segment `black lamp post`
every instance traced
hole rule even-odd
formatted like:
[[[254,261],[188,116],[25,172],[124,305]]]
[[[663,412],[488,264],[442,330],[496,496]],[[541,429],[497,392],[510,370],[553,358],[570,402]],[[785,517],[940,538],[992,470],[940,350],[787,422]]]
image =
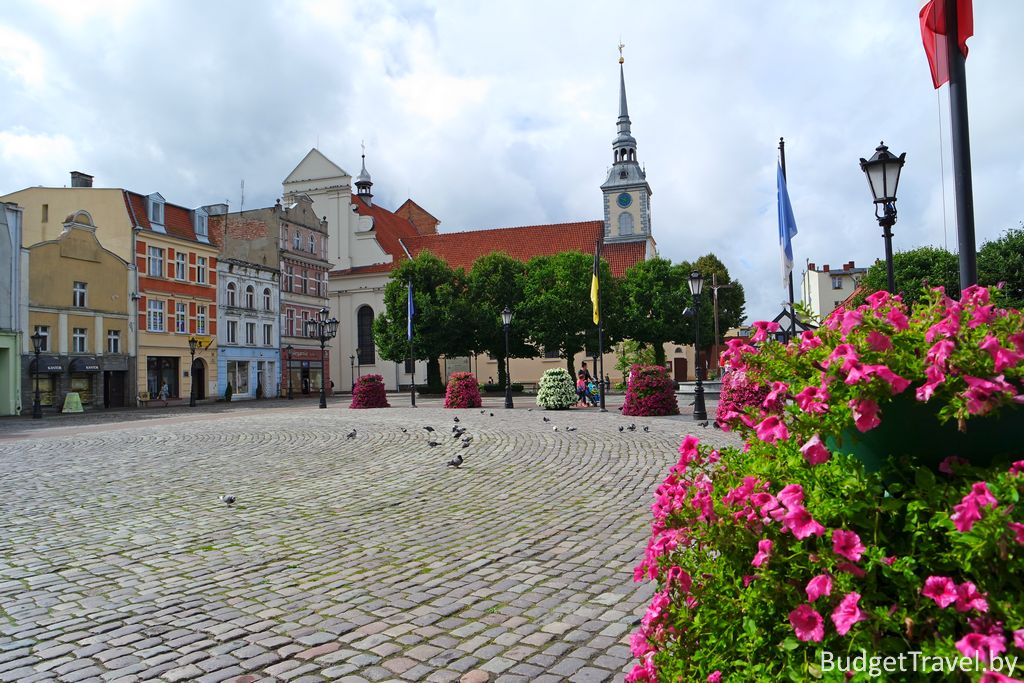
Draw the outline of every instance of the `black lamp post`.
[[[327,408],[325,386],[325,379],[327,371],[325,360],[325,343],[336,336],[339,321],[333,318],[328,318],[329,310],[324,307],[319,310],[314,318],[306,321],[306,336],[318,340],[321,347],[321,380],[319,408],[323,409]]]
[[[195,355],[199,340],[193,336],[188,339],[191,360],[190,363],[190,396],[189,407],[196,407],[195,367]]]
[[[356,348],[356,374],[357,380],[361,375],[361,348]]]
[[[352,390],[354,393],[355,382],[356,384],[355,365],[355,356],[350,354],[350,373],[352,381]]]
[[[509,341],[509,334],[511,322],[513,314],[507,305],[501,313],[502,317],[505,339],[505,366],[506,372],[505,403],[504,408],[509,409],[514,408],[513,403],[510,376]]]
[[[286,355],[286,369],[288,381],[287,396],[288,400],[293,400],[292,378],[291,373],[291,363],[293,346],[289,344],[285,347]]]
[[[699,325],[700,321],[699,315],[700,299],[703,286],[703,277],[699,271],[693,270],[689,277],[689,287],[694,300],[695,344],[695,365],[696,385],[695,389],[693,419],[705,421],[707,417],[702,380],[702,369]]]
[[[885,245],[888,291],[895,294],[892,246],[892,227],[896,221],[897,214],[895,206],[897,189],[901,170],[905,162],[906,152],[897,157],[889,152],[883,141],[877,148],[870,160],[860,159],[860,165],[868,180],[874,199],[876,217],[883,230]]]
[[[34,375],[35,385],[32,415],[33,419],[41,419],[42,415],[41,402],[39,386],[39,372],[40,358],[43,336],[37,331],[29,338],[31,339],[35,356],[35,368]]]

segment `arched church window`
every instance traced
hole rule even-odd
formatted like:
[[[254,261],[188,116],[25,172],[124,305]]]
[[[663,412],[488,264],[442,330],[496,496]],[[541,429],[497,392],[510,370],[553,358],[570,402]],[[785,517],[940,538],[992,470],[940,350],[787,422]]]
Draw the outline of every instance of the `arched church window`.
[[[631,235],[634,231],[634,222],[632,214],[624,212],[619,215],[619,235]]]
[[[363,365],[371,365],[375,364],[375,351],[372,328],[374,314],[371,307],[364,305],[357,311],[357,338],[358,362]]]

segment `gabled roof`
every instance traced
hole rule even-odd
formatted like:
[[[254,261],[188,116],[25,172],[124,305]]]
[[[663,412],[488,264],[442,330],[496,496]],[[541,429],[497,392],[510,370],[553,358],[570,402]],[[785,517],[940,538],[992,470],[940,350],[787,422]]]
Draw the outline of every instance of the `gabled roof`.
[[[191,210],[165,201],[164,206],[164,227],[167,235],[203,244],[209,243],[200,241],[195,234]],[[160,233],[154,230],[148,218],[147,205],[147,197],[124,189],[123,194],[126,206],[134,224],[148,231]]]
[[[299,182],[313,180],[319,180],[349,175],[348,173],[324,155],[317,148],[312,148],[287,177],[282,183]]]
[[[394,261],[405,257],[405,252],[398,240],[405,241],[418,235],[416,228],[406,219],[374,203],[368,203],[365,197],[357,195],[352,197],[352,203],[358,215],[372,217],[377,242],[384,251],[392,256]]]

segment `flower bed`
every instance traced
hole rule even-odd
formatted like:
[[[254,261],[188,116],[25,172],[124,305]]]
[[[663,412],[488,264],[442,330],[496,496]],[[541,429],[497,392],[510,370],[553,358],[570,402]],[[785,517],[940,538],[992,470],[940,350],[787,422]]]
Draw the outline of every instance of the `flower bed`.
[[[561,410],[571,408],[578,400],[574,381],[566,368],[555,368],[545,371],[540,381],[536,401],[538,406],[551,410]]]
[[[633,365],[630,371],[631,378],[624,401],[622,414],[632,416],[659,416],[680,414],[675,393],[675,384],[669,376],[667,368],[659,365]]]
[[[893,397],[905,394],[935,406],[935,414],[968,432],[1002,410],[1006,422],[1020,424],[1024,367],[1024,317],[991,304],[988,291],[972,286],[957,303],[936,290],[911,313],[898,299],[879,292],[856,310],[838,311],[817,331],[783,346],[767,338],[774,323],[756,323],[755,346],[732,340],[722,359],[770,389],[760,404],[729,410],[719,421],[744,435],[745,449],[712,450],[688,435],[680,447],[680,458],[656,491],[651,538],[634,578],[657,580],[658,589],[630,645],[639,660],[627,681],[712,681],[847,680],[968,679],[991,683],[1006,681],[1011,658],[1024,656],[1024,512],[1018,502],[1024,491],[1024,442],[1010,443],[991,465],[973,464],[971,451],[944,452],[936,472],[912,454],[892,452],[878,472],[868,471],[859,459],[844,450],[842,436],[848,428],[865,434],[884,422]],[[871,671],[870,657],[892,657],[893,669]],[[964,657],[970,666],[958,678],[947,665]]]
[[[382,375],[378,374],[362,375],[357,381],[353,393],[353,397],[350,405],[350,409],[383,408],[390,407],[386,397],[386,393]]]
[[[482,401],[477,380],[473,374],[468,372],[455,372],[450,375],[445,396],[445,408],[473,408],[482,406]]]

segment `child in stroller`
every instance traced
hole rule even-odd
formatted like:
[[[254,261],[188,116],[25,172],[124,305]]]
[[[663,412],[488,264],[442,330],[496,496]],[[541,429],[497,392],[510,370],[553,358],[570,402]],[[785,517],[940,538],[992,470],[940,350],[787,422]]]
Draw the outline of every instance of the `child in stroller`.
[[[592,380],[587,383],[586,388],[586,398],[590,401],[591,405],[595,407],[599,404],[600,396],[600,388],[598,383],[592,379]]]

